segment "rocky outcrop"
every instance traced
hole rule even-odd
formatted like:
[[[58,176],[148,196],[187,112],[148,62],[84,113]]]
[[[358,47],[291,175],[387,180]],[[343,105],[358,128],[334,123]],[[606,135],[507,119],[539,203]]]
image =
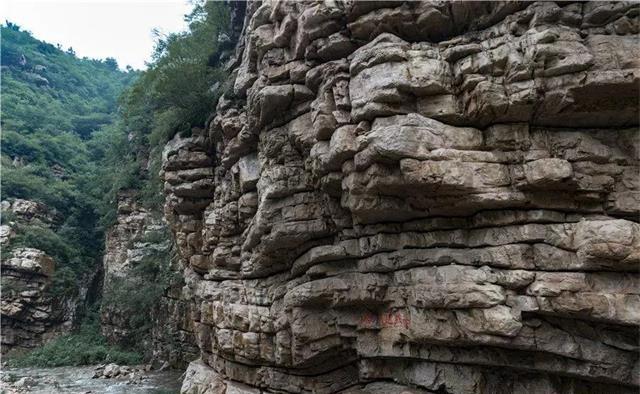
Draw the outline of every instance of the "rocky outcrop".
[[[638,115],[639,104],[638,3],[474,2],[280,2],[248,3],[242,39],[231,62],[233,88],[222,96],[207,130],[195,130],[192,137],[175,137],[165,148],[163,166],[166,196],[165,215],[173,231],[184,270],[186,289],[196,308],[191,317],[201,356],[187,371],[182,393],[336,392],[355,393],[601,393],[633,393],[638,389],[638,365],[640,206]]]
[[[147,224],[158,227],[158,223],[152,223],[151,215],[145,210],[138,208],[133,197],[128,195],[123,195],[118,198],[117,217],[117,223],[111,226],[105,237],[105,252],[103,258],[103,298],[111,297],[121,288],[130,274],[134,264],[138,262],[154,248],[162,248],[166,251],[167,245],[157,245],[144,242],[141,239],[145,233]],[[132,335],[129,320],[130,311],[126,310],[124,305],[120,305],[115,301],[108,304],[104,302],[101,306],[101,331],[110,343],[121,343],[128,340]]]
[[[165,363],[174,367],[185,368],[187,363],[198,356],[192,326],[192,319],[188,317],[192,306],[182,294],[182,281],[170,281],[160,274],[148,275],[140,271],[141,265],[150,259],[154,270],[173,272],[178,268],[171,266],[171,241],[163,236],[166,226],[161,217],[140,206],[133,194],[122,192],[118,202],[117,223],[111,227],[106,236],[103,263],[103,300],[101,310],[101,331],[109,342],[122,345],[148,349],[147,357],[159,366]],[[158,290],[157,299],[146,301],[151,310],[140,310],[148,305],[135,305],[139,300],[136,296],[155,297]],[[164,287],[159,290],[154,286],[149,286],[149,281],[164,282],[151,284]],[[137,341],[145,342],[141,346]],[[145,316],[139,316],[143,312]]]
[[[55,264],[52,258],[40,250],[31,248],[18,248],[10,252],[10,256],[3,256],[2,263],[2,297],[0,305],[2,316],[2,354],[17,348],[33,348],[64,330],[70,328],[71,322],[68,316],[59,316],[61,311],[53,298],[46,291],[51,282],[51,278],[55,270]]]
[[[0,246],[2,250],[0,261],[2,282],[0,304],[1,320],[1,353],[5,354],[11,351],[22,351],[36,347],[71,329],[75,321],[79,299],[77,295],[54,295],[51,291],[53,277],[56,270],[56,261],[42,250],[14,245],[12,241],[16,236],[19,223],[27,223],[34,226],[49,227],[58,219],[56,213],[51,211],[43,204],[33,201],[21,199],[15,199],[10,201],[6,200],[1,203],[4,224],[0,225]]]
[[[152,312],[152,327],[150,332],[151,344],[151,354],[152,366],[161,369],[168,367],[184,371],[190,362],[198,358],[199,349],[196,343],[193,321],[195,310],[193,301],[187,294],[183,293],[183,281],[174,281],[167,289]],[[179,266],[171,267],[177,274]]]

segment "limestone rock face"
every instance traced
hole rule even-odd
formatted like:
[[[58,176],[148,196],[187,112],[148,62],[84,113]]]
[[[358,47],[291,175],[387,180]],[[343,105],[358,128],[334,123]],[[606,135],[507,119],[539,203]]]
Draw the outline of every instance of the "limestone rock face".
[[[13,239],[16,237],[19,225],[24,224],[46,228],[51,228],[59,218],[55,211],[50,210],[46,205],[33,201],[21,199],[13,199],[0,202],[4,224],[0,225],[0,248],[2,252],[0,257],[1,275],[2,280],[0,286],[1,338],[0,353],[5,354],[13,350],[21,351],[35,347],[71,329],[77,316],[77,309],[82,300],[82,295],[54,295],[51,291],[52,279],[56,270],[56,261],[42,250],[14,245]]]
[[[111,227],[106,236],[103,263],[103,301],[101,309],[101,332],[112,343],[130,346],[138,327],[132,320],[136,318],[130,309],[131,303],[125,305],[119,294],[124,293],[124,298],[130,298],[129,291],[147,291],[139,281],[145,279],[136,276],[136,268],[147,259],[151,259],[154,266],[159,267],[158,256],[170,256],[171,243],[160,235],[166,230],[166,225],[162,219],[138,204],[133,196],[123,191],[119,197],[117,223]],[[175,367],[183,367],[198,356],[190,317],[187,319],[192,308],[188,298],[183,296],[181,286],[167,284],[153,310],[148,312],[153,325],[143,340],[145,349],[149,349],[149,355],[158,365],[166,362]]]
[[[2,296],[0,304],[2,319],[2,353],[21,348],[32,348],[61,332],[71,327],[73,310],[67,310],[59,300],[55,300],[47,291],[55,270],[55,263],[53,259],[42,251],[34,248],[16,248],[3,257],[1,264],[2,270]]]
[[[11,212],[14,215],[25,221],[31,222],[36,221],[42,224],[50,224],[59,218],[56,212],[52,210],[44,204],[39,202],[22,199],[13,199],[12,201],[4,200],[1,204],[3,213]]]
[[[205,130],[195,130],[191,137],[175,137],[165,148],[163,164],[166,197],[165,214],[173,232],[184,269],[185,289],[197,309],[190,315],[201,358],[189,366],[182,393],[334,393],[633,393],[639,388],[638,367],[640,208],[638,109],[640,67],[637,2],[439,2],[273,1],[247,4],[243,34],[230,67],[234,84],[218,102],[215,117]]]

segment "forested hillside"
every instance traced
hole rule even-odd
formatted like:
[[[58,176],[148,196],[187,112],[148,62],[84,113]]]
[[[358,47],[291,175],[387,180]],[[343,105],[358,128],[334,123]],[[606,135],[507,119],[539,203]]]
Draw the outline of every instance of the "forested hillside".
[[[192,12],[184,17],[189,25],[188,31],[159,36],[149,67],[121,98],[121,111],[117,123],[103,131],[97,138],[101,138],[101,145],[110,147],[103,151],[104,176],[111,189],[106,192],[107,200],[113,202],[118,191],[124,189],[137,191],[136,196],[145,207],[159,209],[162,201],[161,183],[158,177],[160,153],[166,142],[177,133],[190,134],[192,127],[204,127],[207,117],[214,111],[216,99],[223,89],[226,75],[218,63],[221,52],[230,50],[234,44],[223,32],[229,28],[228,6],[221,2],[196,1]],[[115,210],[112,204],[104,213],[104,221],[110,223]],[[224,39],[216,40],[221,35]]]
[[[8,258],[20,257],[24,246],[41,250],[55,261],[52,285],[46,289],[56,299],[70,299],[83,292],[103,290],[98,296],[104,337],[99,336],[95,312],[82,324],[81,335],[64,337],[36,350],[17,363],[51,366],[103,361],[107,359],[103,346],[106,339],[138,354],[146,354],[153,312],[170,286],[169,255],[160,245],[170,245],[169,234],[161,225],[163,194],[159,174],[162,150],[166,142],[177,133],[189,135],[193,129],[204,127],[222,90],[227,88],[220,59],[224,51],[228,54],[235,44],[225,32],[229,27],[228,7],[224,3],[198,1],[186,19],[189,30],[158,37],[155,51],[146,71],[120,70],[114,60],[79,59],[73,52],[38,40],[12,23],[2,26],[2,89],[3,93],[2,140],[2,225],[11,228],[8,241],[3,242],[3,268]],[[104,328],[110,316],[114,316],[114,324],[127,336],[127,341],[115,341]],[[17,198],[33,202],[30,211],[42,211],[25,219],[13,205]],[[126,256],[137,253],[143,257],[125,271],[120,270],[114,278],[111,263],[129,267]],[[88,284],[100,269],[104,268],[103,286]],[[79,350],[69,358],[66,351],[70,344]],[[140,225],[131,225],[141,217],[145,218]],[[15,318],[21,328],[26,320]],[[122,238],[117,236],[122,225]]]
[[[17,222],[13,227],[14,234],[8,247],[3,248],[4,256],[17,247],[32,247],[42,250],[54,258],[57,266],[52,291],[60,293],[73,293],[79,277],[94,269],[99,260],[102,242],[101,231],[97,225],[100,193],[97,163],[104,148],[92,138],[101,129],[113,123],[117,115],[119,94],[138,77],[139,73],[131,70],[121,71],[114,59],[98,60],[76,57],[72,49],[66,50],[35,38],[15,24],[8,22],[1,27],[2,47],[2,200],[19,198],[44,204],[52,220],[48,225],[38,222]],[[9,210],[2,215],[4,224],[15,219]]]

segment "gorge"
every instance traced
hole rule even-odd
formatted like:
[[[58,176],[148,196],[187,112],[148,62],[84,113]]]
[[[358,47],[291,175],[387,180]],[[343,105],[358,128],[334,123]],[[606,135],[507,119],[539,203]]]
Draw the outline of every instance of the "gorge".
[[[334,393],[635,393],[640,385],[638,352],[640,232],[640,196],[638,119],[640,78],[639,5],[633,2],[536,2],[253,1],[224,3],[230,28],[215,31],[215,53],[205,60],[224,76],[213,86],[192,86],[217,93],[204,103],[205,121],[136,146],[136,135],[129,136],[140,171],[134,173],[148,183],[157,172],[163,200],[154,206],[139,201],[145,188],[117,187],[113,220],[107,230],[101,273],[101,332],[111,343],[127,347],[133,339],[144,346],[146,359],[186,370],[181,390],[183,394]],[[37,249],[22,248],[2,260],[3,277],[48,278],[51,264]],[[152,313],[142,322],[133,321],[138,313],[121,305],[143,288],[157,295],[149,309],[144,298],[134,302]],[[33,284],[25,296],[31,318],[13,320],[37,325],[41,288]],[[42,214],[39,203],[13,199],[4,210],[31,212],[28,220]],[[3,350],[11,310],[3,281]],[[2,228],[2,237],[10,239],[11,228]],[[152,264],[152,281],[144,272]]]

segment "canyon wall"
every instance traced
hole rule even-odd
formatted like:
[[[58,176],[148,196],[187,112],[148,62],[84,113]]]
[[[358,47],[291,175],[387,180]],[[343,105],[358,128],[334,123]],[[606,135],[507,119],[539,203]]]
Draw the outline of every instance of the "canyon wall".
[[[3,217],[3,223],[0,227],[0,246],[2,253],[0,260],[2,282],[0,286],[1,338],[0,353],[5,354],[12,351],[22,352],[37,347],[61,334],[68,332],[76,322],[78,308],[81,308],[87,293],[88,285],[82,282],[78,287],[78,292],[67,294],[56,294],[52,291],[54,276],[57,267],[55,259],[40,249],[14,245],[17,234],[16,230],[23,224],[40,228],[52,228],[60,218],[42,203],[22,199],[2,200],[0,213]]]
[[[133,193],[121,192],[118,199],[117,216],[116,222],[106,234],[103,262],[103,298],[100,315],[102,333],[110,343],[147,350],[145,356],[156,366],[167,364],[177,368],[185,368],[188,363],[197,357],[198,349],[195,343],[192,319],[187,318],[192,307],[187,297],[182,294],[182,280],[174,275],[179,269],[178,262],[172,258],[172,242],[165,234],[167,230],[165,222],[157,214],[139,205]]]
[[[182,292],[195,307],[186,315],[196,335],[200,359],[189,364],[182,393],[402,393],[634,393],[639,389],[638,366],[640,207],[638,115],[639,111],[638,3],[303,1],[248,2],[241,38],[229,63],[230,81],[206,130],[194,130],[190,137],[176,136],[164,150],[165,215],[175,238],[186,284]]]

